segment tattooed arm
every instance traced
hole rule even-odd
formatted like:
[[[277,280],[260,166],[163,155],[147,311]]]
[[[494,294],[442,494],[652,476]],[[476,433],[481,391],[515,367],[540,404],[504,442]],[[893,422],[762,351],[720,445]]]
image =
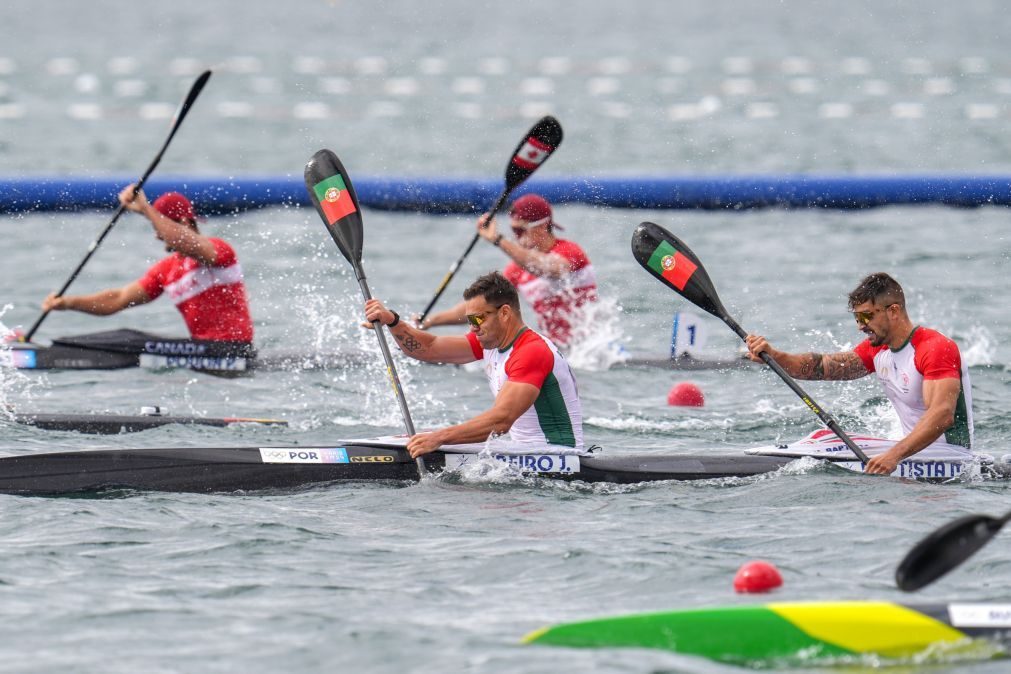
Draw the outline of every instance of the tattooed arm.
[[[771,347],[763,336],[748,335],[746,340],[749,350],[749,358],[757,362],[763,362],[759,354],[763,351],[767,352],[786,372],[795,378],[809,380],[850,380],[862,377],[870,373],[854,351],[829,354],[810,353],[792,354],[777,350]]]
[[[469,343],[464,336],[438,336],[415,328],[403,320],[398,320],[394,326],[389,325],[397,320],[393,312],[385,308],[378,300],[373,299],[366,302],[365,307],[366,327],[371,327],[372,322],[377,320],[384,325],[388,326],[391,334],[399,347],[408,356],[426,362],[464,364],[476,360]]]

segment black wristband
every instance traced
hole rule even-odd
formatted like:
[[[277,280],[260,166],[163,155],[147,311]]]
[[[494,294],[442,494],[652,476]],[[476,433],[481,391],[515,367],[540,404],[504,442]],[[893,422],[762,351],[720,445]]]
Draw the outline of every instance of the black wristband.
[[[387,324],[387,328],[391,328],[397,325],[400,321],[400,316],[396,311],[390,310],[394,317],[393,321]]]
[[[492,240],[492,244],[497,247],[500,247],[500,245],[503,239],[503,234],[499,234]]]

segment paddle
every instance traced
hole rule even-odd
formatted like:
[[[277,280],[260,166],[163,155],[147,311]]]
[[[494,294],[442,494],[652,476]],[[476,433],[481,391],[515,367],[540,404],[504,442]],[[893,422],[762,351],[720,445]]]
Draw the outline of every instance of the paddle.
[[[363,223],[358,200],[349,176],[339,159],[331,150],[324,149],[315,153],[306,165],[304,171],[305,184],[310,197],[327,230],[343,255],[352,265],[362,293],[366,301],[372,299],[362,264],[363,234]],[[415,429],[393,360],[382,329],[382,325],[377,319],[373,324],[387,368],[387,372],[395,392],[409,437],[415,435]],[[416,462],[420,478],[425,475],[425,465],[422,457],[417,457]]]
[[[952,521],[940,527],[928,535],[909,551],[897,568],[895,576],[897,587],[907,592],[919,590],[947,573],[969,558],[990,541],[1011,518],[1011,511],[1000,518],[984,515],[968,515]]]
[[[204,87],[211,75],[211,70],[206,70],[194,82],[174,117],[170,132],[159,152],[135,186],[134,195],[141,190],[143,186],[160,162],[165,152],[185,117]],[[89,246],[86,254],[74,271],[56,294],[57,298],[64,294],[116,223],[126,209],[125,205],[120,204],[110,221],[95,240]],[[20,341],[30,342],[33,336],[50,312],[48,310],[43,312]]]
[[[500,210],[513,190],[521,184],[541,166],[560,144],[563,138],[563,132],[560,124],[553,116],[545,116],[534,125],[517,147],[506,169],[504,189],[488,213],[488,221]],[[466,258],[479,240],[480,235],[476,233],[461,256],[451,267],[437,289],[434,296],[419,317],[419,324],[424,321]]]
[[[748,335],[725,309],[702,263],[686,244],[663,228],[653,223],[643,221],[633,234],[631,244],[633,255],[640,264],[657,279],[700,308],[722,320],[744,341]],[[759,356],[847,446],[864,463],[870,461],[865,454],[839,426],[835,420],[821,408],[769,354],[763,351]]]

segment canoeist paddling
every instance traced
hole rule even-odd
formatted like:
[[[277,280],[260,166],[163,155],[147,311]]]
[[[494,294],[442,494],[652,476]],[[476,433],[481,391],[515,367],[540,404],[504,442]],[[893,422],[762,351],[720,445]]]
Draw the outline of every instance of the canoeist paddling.
[[[954,341],[934,330],[914,325],[907,314],[904,293],[900,285],[888,274],[876,273],[865,277],[849,296],[849,307],[860,329],[868,338],[850,351],[828,354],[809,353],[792,354],[773,349],[763,337],[749,334],[746,340],[753,360],[757,360],[763,350],[795,378],[817,380],[849,380],[876,373],[900,419],[905,436],[889,450],[870,459],[865,471],[874,474],[891,474],[902,460],[919,453],[924,459],[934,452],[955,453],[971,457],[973,423],[969,372]]]
[[[154,227],[155,236],[164,243],[169,255],[153,265],[143,277],[123,287],[103,290],[89,295],[49,295],[42,304],[44,311],[73,310],[96,315],[109,315],[134,306],[147,304],[166,292],[181,313],[194,340],[233,343],[237,353],[251,350],[253,330],[242,272],[234,249],[222,239],[203,235],[198,229],[197,216],[190,201],[182,194],[170,192],[149,203],[143,191],[130,184],[119,194],[120,202],[126,209],[144,215]]]
[[[597,301],[597,284],[594,269],[584,250],[575,242],[557,237],[554,230],[562,228],[554,220],[550,204],[541,195],[527,194],[516,200],[510,210],[510,227],[516,240],[506,238],[499,231],[495,220],[486,214],[477,220],[478,235],[502,251],[510,260],[502,273],[533,308],[540,327],[555,344],[563,348],[568,347],[581,324],[584,304]],[[422,328],[467,322],[465,303],[461,302],[453,308],[433,314],[423,322]]]
[[[428,362],[461,364],[482,360],[496,401],[490,409],[463,423],[413,436],[406,447],[414,457],[427,454],[446,444],[482,442],[493,436],[509,432],[514,443],[549,452],[553,449],[582,451],[583,443],[581,407],[573,374],[566,361],[551,341],[531,330],[523,323],[516,288],[497,271],[480,277],[464,291],[466,317],[472,328],[465,336],[437,336],[412,327],[374,298],[365,303],[365,316],[370,323],[378,321],[387,326],[403,352],[413,358]]]

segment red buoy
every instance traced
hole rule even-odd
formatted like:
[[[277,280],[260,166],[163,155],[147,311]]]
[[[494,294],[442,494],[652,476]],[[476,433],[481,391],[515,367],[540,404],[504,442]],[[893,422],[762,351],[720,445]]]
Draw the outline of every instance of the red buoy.
[[[734,589],[740,593],[761,593],[770,591],[781,586],[783,582],[781,574],[773,564],[762,560],[754,560],[746,563],[740,567],[735,576],[733,582]]]
[[[695,384],[691,382],[681,382],[674,385],[670,390],[667,397],[668,406],[677,406],[700,407],[704,406],[704,396],[700,388]]]

